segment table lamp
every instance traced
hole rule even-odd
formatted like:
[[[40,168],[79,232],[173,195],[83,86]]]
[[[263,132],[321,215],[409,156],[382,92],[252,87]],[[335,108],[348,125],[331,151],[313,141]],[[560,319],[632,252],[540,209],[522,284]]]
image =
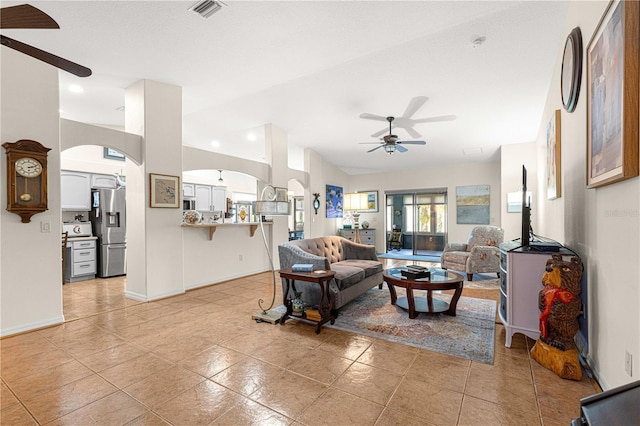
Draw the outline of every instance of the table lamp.
[[[368,210],[368,195],[365,193],[348,193],[344,194],[343,201],[343,210],[347,211],[351,211],[354,219],[354,223],[355,237],[354,241],[357,243],[361,243],[359,235],[359,222],[360,210]]]
[[[286,188],[275,187],[268,185],[262,189],[259,201],[253,202],[253,208],[256,213],[261,216],[265,216],[290,215],[290,204],[288,200]],[[259,298],[258,304],[261,311],[254,313],[251,317],[258,322],[269,322],[275,324],[281,319],[283,313],[272,309],[275,301],[276,289],[276,284],[275,269],[273,263],[271,251],[268,244],[264,230],[263,220],[260,220],[260,228],[262,233],[264,245],[268,255],[272,274],[273,289],[271,305],[266,309],[262,305],[264,301]]]

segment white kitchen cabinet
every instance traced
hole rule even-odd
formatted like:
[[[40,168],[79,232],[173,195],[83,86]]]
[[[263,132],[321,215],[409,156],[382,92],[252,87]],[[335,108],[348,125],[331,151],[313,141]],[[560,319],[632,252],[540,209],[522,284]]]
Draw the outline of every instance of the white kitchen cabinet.
[[[213,206],[212,210],[216,211],[220,211],[227,212],[227,199],[226,194],[227,192],[225,187],[218,187],[214,186],[212,189],[212,193],[213,197],[212,202]]]
[[[208,185],[199,185],[195,184],[195,209],[199,211],[212,211],[213,209],[212,187]]]
[[[96,270],[96,239],[95,238],[78,240],[74,241],[70,240],[67,247],[67,259],[65,271],[65,282],[73,282],[91,279],[95,278]]]
[[[91,211],[91,175],[87,173],[62,171],[61,174],[61,209],[64,211]]]
[[[194,198],[195,196],[195,185],[191,183],[184,183],[182,184],[183,198]]]
[[[96,188],[117,189],[117,181],[115,176],[111,175],[95,174],[91,174],[91,188]]]

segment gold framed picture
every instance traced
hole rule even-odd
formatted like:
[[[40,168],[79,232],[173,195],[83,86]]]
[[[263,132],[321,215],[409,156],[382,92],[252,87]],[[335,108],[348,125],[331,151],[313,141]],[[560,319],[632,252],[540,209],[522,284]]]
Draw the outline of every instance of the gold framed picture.
[[[150,173],[150,208],[180,208],[180,177],[178,176],[163,175]]]
[[[546,137],[546,143],[547,161],[545,170],[546,174],[547,199],[551,200],[561,197],[561,112],[558,108],[554,113],[547,126]]]

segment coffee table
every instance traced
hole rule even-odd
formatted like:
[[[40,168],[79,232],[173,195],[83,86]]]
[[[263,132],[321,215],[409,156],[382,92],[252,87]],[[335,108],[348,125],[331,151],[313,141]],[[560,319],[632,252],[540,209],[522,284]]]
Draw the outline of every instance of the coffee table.
[[[390,268],[383,271],[383,276],[388,286],[391,298],[391,303],[409,311],[409,318],[414,319],[418,313],[442,313],[452,316],[456,316],[456,306],[462,292],[464,279],[462,275],[446,270],[438,268],[428,268],[431,272],[431,278],[411,279],[404,277],[401,273],[404,268]],[[432,294],[433,290],[455,290],[455,291],[450,303],[437,299],[433,299]],[[405,288],[407,296],[398,298],[395,290],[395,286]],[[414,296],[414,290],[427,290],[427,297],[419,296]]]

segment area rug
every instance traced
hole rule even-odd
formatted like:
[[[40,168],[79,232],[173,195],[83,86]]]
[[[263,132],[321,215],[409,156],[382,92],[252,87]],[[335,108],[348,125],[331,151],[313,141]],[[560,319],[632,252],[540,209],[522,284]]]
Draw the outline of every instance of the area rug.
[[[334,325],[324,325],[329,327],[434,351],[493,365],[496,305],[496,301],[464,297],[460,298],[457,305],[457,315],[453,317],[442,314],[420,314],[414,319],[409,319],[407,312],[396,306],[391,305],[389,292],[385,285],[382,290],[375,288],[362,295],[341,309]],[[451,295],[434,292],[433,297],[449,302]],[[396,287],[399,298],[405,296],[404,289]],[[413,294],[424,293],[417,291]]]

